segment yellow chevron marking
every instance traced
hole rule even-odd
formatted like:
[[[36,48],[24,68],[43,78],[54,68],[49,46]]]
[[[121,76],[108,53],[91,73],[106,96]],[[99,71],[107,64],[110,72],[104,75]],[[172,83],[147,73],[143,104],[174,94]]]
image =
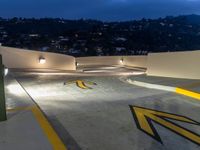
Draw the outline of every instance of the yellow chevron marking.
[[[184,116],[177,115],[150,109],[145,108],[141,107],[134,106],[130,106],[131,109],[133,113],[134,118],[138,128],[158,141],[162,143],[161,139],[159,135],[154,127],[152,123],[152,121],[164,127],[181,136],[199,145],[200,145],[200,135],[197,134],[185,128],[180,126],[181,125],[176,124],[169,120],[166,119],[169,119],[179,121],[192,124],[199,125],[200,125],[199,123],[191,119]]]
[[[88,81],[78,80],[76,80],[74,81],[65,82],[64,85],[69,84],[77,83],[76,84],[77,86],[82,89],[93,89],[85,84],[94,85],[98,85],[96,83]]]

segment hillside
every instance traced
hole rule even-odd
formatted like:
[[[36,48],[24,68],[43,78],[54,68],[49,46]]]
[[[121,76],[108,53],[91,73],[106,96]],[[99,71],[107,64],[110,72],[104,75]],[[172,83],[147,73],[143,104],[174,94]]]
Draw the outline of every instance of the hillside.
[[[55,52],[77,56],[106,55],[145,55],[149,52],[174,51],[195,50],[200,49],[200,16],[196,15],[188,15],[186,16],[181,16],[173,17],[169,16],[165,18],[153,19],[144,19],[136,21],[116,22],[103,22],[95,20],[86,20],[82,19],[78,20],[69,20],[57,18],[57,19],[48,18],[36,19],[17,18],[7,19],[0,18],[0,44],[7,46]]]

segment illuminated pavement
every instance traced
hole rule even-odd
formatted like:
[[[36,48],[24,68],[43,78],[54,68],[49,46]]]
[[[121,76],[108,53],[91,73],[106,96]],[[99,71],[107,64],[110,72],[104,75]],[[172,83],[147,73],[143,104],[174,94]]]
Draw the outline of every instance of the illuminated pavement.
[[[41,127],[40,124],[37,119],[39,119],[35,116],[35,112],[38,112],[38,109],[35,107],[33,102],[27,94],[19,84],[10,76],[10,75],[5,78],[5,87],[7,110],[7,117],[8,121],[0,122],[0,149],[3,150],[13,150],[11,149],[20,150],[52,150],[52,148],[51,144],[48,140]],[[39,116],[40,118],[40,115],[36,115]]]
[[[196,150],[200,149],[200,126],[196,123],[200,121],[200,102],[192,98],[169,92],[144,88],[132,85],[126,82],[126,76],[98,76],[89,76],[67,75],[42,75],[23,73],[13,73],[13,75],[29,95],[39,106],[48,118],[53,127],[69,150],[126,150],[143,150],[147,149],[154,150],[187,150],[189,149]],[[141,76],[129,76],[128,78],[146,81],[153,81]],[[168,84],[173,83],[173,79],[166,79]],[[155,78],[153,83],[159,83],[161,80]],[[147,118],[143,117],[144,114]],[[200,81],[194,81],[195,83]],[[188,81],[187,83],[193,82]]]

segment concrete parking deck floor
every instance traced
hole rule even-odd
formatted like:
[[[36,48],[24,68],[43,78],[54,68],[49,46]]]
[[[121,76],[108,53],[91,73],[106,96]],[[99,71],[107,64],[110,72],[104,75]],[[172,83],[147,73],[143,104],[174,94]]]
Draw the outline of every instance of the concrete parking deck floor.
[[[39,110],[38,109],[30,98],[20,85],[17,82],[17,81],[10,76],[7,76],[5,82],[6,101],[7,109],[7,116],[8,120],[3,122],[0,122],[0,149],[3,150],[14,150],[12,149],[19,150],[51,150],[53,149],[52,145],[47,138],[47,137],[42,129],[37,117],[41,117],[41,116],[37,114]]]
[[[45,113],[55,130],[58,134],[69,150],[73,149],[92,150],[165,150],[196,150],[200,149],[200,125],[196,122],[200,122],[199,113],[200,115],[200,102],[192,98],[164,91],[143,88],[129,84],[123,81],[124,76],[92,76],[86,77],[74,75],[69,76],[63,75],[43,75],[19,73],[13,73],[13,75],[26,91]],[[142,76],[133,76],[129,78],[136,79],[143,78],[143,80],[152,81],[153,79],[148,79]],[[182,82],[182,80],[174,79],[167,79],[166,82]],[[160,80],[160,78],[154,77],[155,83],[162,82],[164,78]]]

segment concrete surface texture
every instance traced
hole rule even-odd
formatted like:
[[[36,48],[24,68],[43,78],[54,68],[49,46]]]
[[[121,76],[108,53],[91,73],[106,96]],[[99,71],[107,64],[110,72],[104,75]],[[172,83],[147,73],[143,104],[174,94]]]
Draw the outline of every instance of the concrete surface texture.
[[[151,76],[161,76],[168,77],[181,78],[196,79],[200,79],[200,70],[198,69],[200,65],[200,51],[188,51],[184,52],[172,52],[166,53],[168,52],[162,53],[149,53],[147,61],[147,74]]]
[[[74,70],[76,69],[75,62],[75,58],[71,56],[58,54],[54,53],[44,52],[34,51],[21,49],[6,47],[0,46],[0,54],[2,55],[3,59],[3,63],[6,67],[11,68],[22,68],[37,69],[41,68],[44,69],[48,69],[67,70]],[[47,63],[41,64],[39,62],[39,58],[45,58],[46,62]]]
[[[28,95],[27,94],[15,79],[12,78],[12,76],[7,76],[5,80],[6,103],[7,107],[7,114],[8,120],[4,122],[0,122],[0,149],[3,150],[13,150],[11,149],[20,150],[53,150],[53,148],[51,144],[48,140],[46,136],[33,113],[29,108],[33,107],[35,105]]]
[[[101,76],[88,76],[67,75],[43,75],[20,73],[14,72],[13,76],[22,86],[25,90],[41,108],[45,113],[55,130],[67,146],[68,150],[95,150],[120,150],[124,149],[131,150],[189,150],[199,150],[200,126],[196,123],[200,121],[199,116],[200,102],[192,98],[165,91],[159,90],[148,89],[128,84],[125,79],[127,78],[151,81],[151,79],[141,76]],[[153,82],[157,83],[162,81],[172,84],[176,81],[180,85],[182,80],[166,78],[162,78],[152,77]],[[146,121],[142,114],[146,115]],[[83,88],[84,85],[90,88]],[[190,84],[189,79],[186,83]],[[199,82],[198,79],[193,82]]]

